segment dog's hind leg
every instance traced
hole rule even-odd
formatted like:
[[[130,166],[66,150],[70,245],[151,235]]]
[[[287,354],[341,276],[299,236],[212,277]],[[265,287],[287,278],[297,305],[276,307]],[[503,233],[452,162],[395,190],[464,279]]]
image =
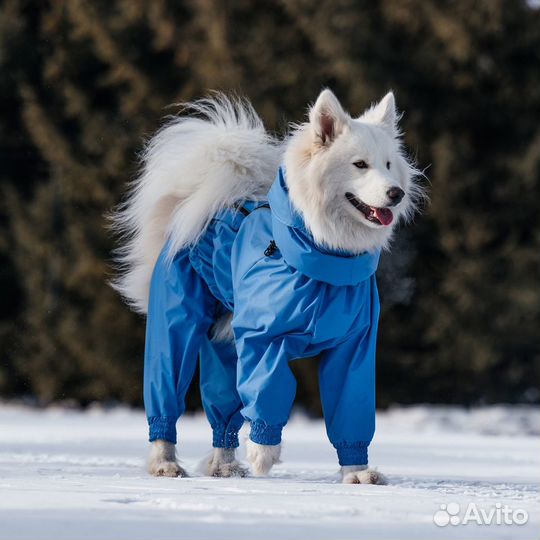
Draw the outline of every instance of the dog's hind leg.
[[[200,352],[200,384],[203,406],[213,431],[213,452],[211,456],[203,465],[203,470],[207,475],[219,477],[245,476],[248,470],[236,460],[235,451],[239,444],[238,433],[244,421],[240,412],[242,404],[236,388],[237,353],[233,341],[213,341],[208,337],[203,340]]]
[[[144,373],[144,399],[149,428],[149,439],[153,444],[149,462],[149,473],[158,476],[185,476],[185,472],[177,463],[175,454],[176,434],[176,422],[185,410],[185,397],[193,377],[200,348],[212,323],[212,315],[215,310],[215,301],[206,284],[191,266],[188,250],[179,251],[171,262],[167,259],[167,245],[163,250],[155,266],[151,282],[147,322]]]

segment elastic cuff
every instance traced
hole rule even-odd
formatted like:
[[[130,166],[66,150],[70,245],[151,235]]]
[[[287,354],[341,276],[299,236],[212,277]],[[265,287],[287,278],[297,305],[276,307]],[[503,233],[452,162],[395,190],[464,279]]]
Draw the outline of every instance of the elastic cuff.
[[[283,425],[275,425],[271,426],[259,421],[251,422],[250,440],[256,443],[266,445],[276,445],[280,444]]]
[[[369,442],[360,441],[358,442],[333,444],[337,451],[339,463],[341,466],[362,465],[368,465],[368,450]]]
[[[213,427],[213,448],[237,448],[239,445],[238,434],[239,430],[238,428],[222,425],[221,426]]]
[[[149,431],[149,441],[152,442],[156,440],[165,440],[174,444],[177,442],[176,429],[176,423],[177,419],[175,417],[163,416],[148,417]]]

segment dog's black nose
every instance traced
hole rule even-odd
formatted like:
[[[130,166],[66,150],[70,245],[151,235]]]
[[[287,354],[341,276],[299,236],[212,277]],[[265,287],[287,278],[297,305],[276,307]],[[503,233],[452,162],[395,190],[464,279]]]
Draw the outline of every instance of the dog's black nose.
[[[392,187],[387,191],[387,195],[391,202],[391,206],[394,206],[398,204],[403,198],[405,194],[403,190],[401,188],[397,187]]]

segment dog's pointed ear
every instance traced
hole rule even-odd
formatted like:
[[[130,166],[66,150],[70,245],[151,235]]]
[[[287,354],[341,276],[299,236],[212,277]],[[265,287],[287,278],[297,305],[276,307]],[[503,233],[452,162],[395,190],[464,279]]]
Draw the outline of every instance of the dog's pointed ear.
[[[323,146],[328,146],[343,130],[349,124],[349,118],[336,97],[331,90],[325,89],[320,94],[310,111],[309,116],[310,124],[316,141]]]
[[[398,133],[397,124],[398,117],[397,116],[395,98],[393,92],[390,91],[376,104],[362,114],[359,118],[361,121],[374,124],[377,124],[389,131],[392,136],[394,136]]]

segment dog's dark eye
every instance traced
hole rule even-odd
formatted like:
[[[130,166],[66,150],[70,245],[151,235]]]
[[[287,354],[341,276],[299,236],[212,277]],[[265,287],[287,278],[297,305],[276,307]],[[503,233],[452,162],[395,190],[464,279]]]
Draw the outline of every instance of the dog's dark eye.
[[[363,160],[359,160],[361,161],[354,162],[353,165],[356,167],[360,169],[366,169],[369,167],[367,163]]]
[[[389,161],[387,161],[386,163],[386,167],[389,171],[390,169],[390,165],[391,165]]]

